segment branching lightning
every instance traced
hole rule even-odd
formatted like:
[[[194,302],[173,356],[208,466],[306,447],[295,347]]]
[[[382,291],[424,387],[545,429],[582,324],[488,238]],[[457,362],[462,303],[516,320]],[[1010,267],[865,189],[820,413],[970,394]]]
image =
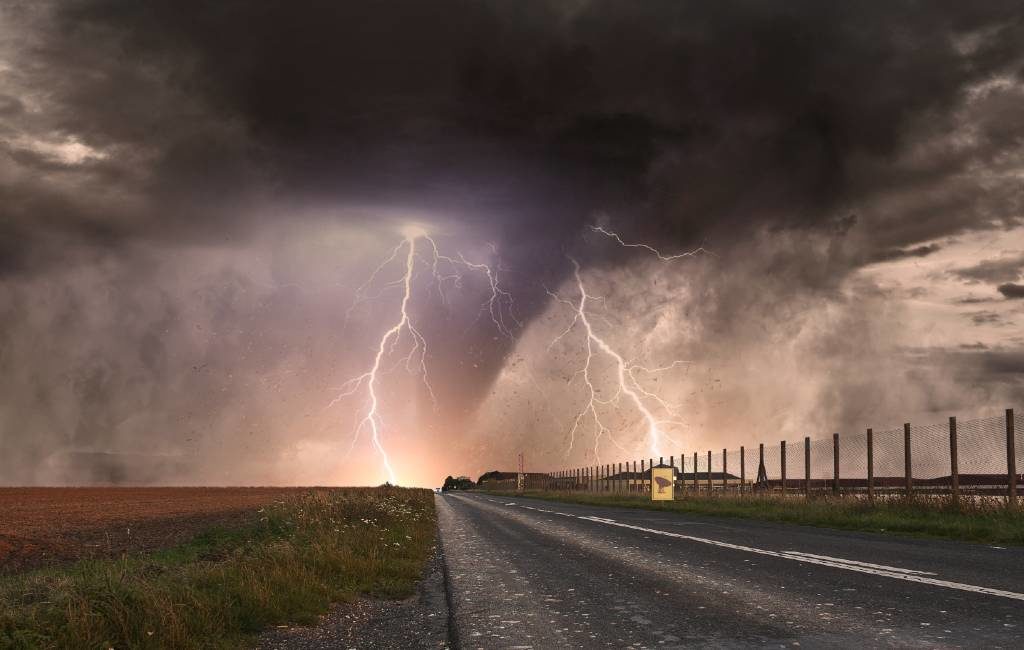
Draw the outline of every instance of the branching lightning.
[[[598,460],[600,444],[605,437],[618,448],[623,448],[602,419],[601,408],[615,406],[625,399],[637,413],[644,426],[649,449],[653,456],[662,456],[661,444],[665,441],[676,442],[666,433],[666,428],[685,425],[678,411],[679,406],[670,403],[644,387],[639,377],[671,370],[690,362],[675,360],[661,367],[646,367],[626,358],[596,331],[593,320],[596,316],[588,312],[589,303],[603,301],[603,298],[589,294],[583,281],[579,263],[570,256],[578,299],[570,300],[548,291],[552,299],[571,308],[573,316],[569,324],[548,346],[549,351],[579,325],[583,328],[585,337],[583,365],[571,378],[582,377],[585,393],[584,406],[576,413],[569,431],[568,455],[574,446],[577,434],[588,419],[592,421],[595,429],[593,453]],[[708,252],[703,246],[688,252],[668,255],[645,243],[627,243],[616,233],[600,226],[591,226],[592,230],[612,239],[622,247],[642,249],[651,253],[661,262],[670,262]],[[607,357],[614,365],[615,389],[610,398],[600,399],[593,372],[593,363],[598,354]]]
[[[592,230],[613,239],[622,246],[628,248],[638,248],[646,250],[654,254],[660,260],[664,262],[671,262],[682,258],[691,257],[703,253],[709,253],[703,246],[693,250],[672,255],[666,255],[648,244],[642,243],[627,243],[616,233],[608,230],[603,227],[591,225]]]
[[[655,394],[644,388],[636,376],[638,372],[651,373],[664,371],[686,363],[685,361],[675,361],[668,366],[657,368],[647,368],[626,359],[602,337],[598,335],[587,312],[588,302],[595,299],[587,291],[582,279],[579,262],[570,257],[578,298],[575,302],[548,291],[549,295],[559,303],[569,306],[573,311],[573,318],[569,324],[549,345],[549,350],[566,336],[578,325],[582,325],[585,335],[585,358],[583,366],[573,376],[582,377],[586,392],[586,400],[582,409],[578,411],[569,432],[570,442],[567,453],[571,452],[576,436],[585,418],[590,417],[596,429],[594,444],[594,456],[599,459],[599,447],[601,439],[606,436],[618,448],[625,450],[602,420],[599,407],[616,405],[624,396],[639,414],[645,425],[650,451],[655,456],[661,456],[662,439],[672,440],[662,428],[667,425],[681,425],[674,407]],[[599,351],[611,359],[615,367],[616,385],[615,393],[608,399],[599,399],[592,371],[593,362]],[[646,402],[652,402],[673,419],[658,418]]]
[[[486,279],[490,292],[479,313],[488,313],[494,325],[501,334],[513,338],[512,328],[522,326],[515,313],[511,294],[499,282],[498,269],[487,264],[469,261],[460,252],[454,257],[441,254],[435,240],[420,226],[409,226],[403,231],[404,239],[390,251],[356,292],[355,298],[345,315],[346,324],[357,306],[381,296],[391,289],[401,287],[402,295],[397,320],[382,335],[376,347],[373,361],[369,369],[343,383],[336,397],[328,405],[327,409],[364,389],[366,394],[364,410],[354,427],[350,449],[355,445],[363,431],[369,430],[373,447],[380,456],[389,481],[397,484],[397,478],[383,442],[384,423],[379,392],[381,376],[389,370],[384,368],[385,359],[395,356],[397,346],[407,339],[409,347],[407,352],[396,360],[395,367],[404,366],[407,371],[419,376],[436,409],[436,396],[428,377],[427,361],[428,351],[427,342],[414,322],[411,304],[416,286],[417,266],[426,266],[430,271],[435,289],[442,304],[447,305],[446,284],[463,288],[465,271],[480,272]],[[371,293],[381,274],[400,257],[404,257],[402,278],[384,283]]]
[[[522,324],[515,313],[512,295],[501,283],[500,266],[471,260],[461,253],[443,254],[436,241],[422,227],[412,226],[404,230],[402,240],[386,254],[355,293],[355,298],[345,314],[346,324],[356,309],[393,291],[401,293],[398,312],[375,346],[373,360],[368,369],[346,381],[328,406],[363,393],[365,400],[355,415],[350,451],[367,430],[374,449],[380,456],[389,481],[398,481],[384,442],[386,429],[381,396],[382,380],[393,369],[404,367],[407,372],[418,376],[435,407],[438,401],[428,375],[428,344],[415,322],[414,304],[420,286],[428,290],[420,296],[435,295],[442,305],[450,306],[449,291],[464,289],[467,274],[477,274],[486,284],[485,296],[476,318],[488,317],[498,333],[511,340]],[[667,441],[675,443],[665,429],[684,425],[675,406],[644,387],[644,378],[689,363],[680,359],[659,367],[647,367],[625,356],[596,331],[595,320],[609,322],[601,313],[593,313],[593,305],[602,303],[603,298],[588,293],[578,261],[570,257],[577,296],[570,299],[548,291],[552,299],[572,310],[572,322],[549,344],[549,350],[579,327],[583,330],[585,361],[571,379],[581,378],[585,389],[585,404],[575,415],[569,431],[569,454],[582,427],[590,420],[596,431],[593,450],[597,459],[602,441],[606,438],[619,449],[626,451],[601,416],[605,410],[626,403],[643,425],[650,451],[655,456],[662,456],[662,445]],[[593,230],[612,239],[623,247],[647,250],[664,263],[706,252],[702,247],[686,253],[667,255],[646,244],[625,242],[619,235],[600,226],[591,226]],[[609,398],[601,398],[594,366],[597,357],[607,358],[614,368],[614,392]],[[402,272],[398,279],[386,279],[390,269],[400,264]],[[429,274],[429,284],[416,281],[421,272]]]

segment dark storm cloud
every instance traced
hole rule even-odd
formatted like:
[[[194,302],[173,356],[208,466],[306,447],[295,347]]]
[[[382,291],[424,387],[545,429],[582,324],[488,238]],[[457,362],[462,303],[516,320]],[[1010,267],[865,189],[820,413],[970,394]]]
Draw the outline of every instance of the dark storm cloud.
[[[897,248],[880,251],[871,257],[871,261],[881,262],[914,257],[924,257],[941,250],[941,246],[933,243],[907,249],[903,249]]]
[[[513,252],[571,237],[596,208],[612,212],[637,235],[690,242],[749,223],[816,224],[829,221],[842,206],[886,190],[894,182],[923,184],[972,161],[953,158],[909,169],[892,169],[891,160],[917,139],[958,126],[951,112],[968,85],[1021,65],[1018,43],[1024,34],[1014,3],[842,5],[827,3],[690,3],[668,2],[489,3],[453,1],[314,4],[228,2],[185,9],[180,3],[97,0],[59,4],[58,21],[40,22],[48,43],[37,82],[53,87],[64,107],[58,124],[94,146],[119,145],[132,152],[147,149],[150,172],[140,191],[159,200],[161,219],[130,219],[117,227],[153,231],[178,223],[189,230],[218,221],[236,222],[239,210],[211,208],[257,184],[285,196],[411,204],[496,218]],[[965,186],[956,211],[921,205],[928,215],[911,228],[875,216],[870,237],[891,248],[975,226],[987,200]],[[994,155],[1022,134],[1016,121],[990,120],[973,161]],[[925,115],[931,132],[910,128]]]
[[[963,314],[967,318],[973,323],[980,326],[987,325],[998,325],[996,326],[1007,325],[1003,315],[997,312],[986,310],[982,310]]]
[[[1005,283],[998,286],[997,289],[1006,299],[1020,299],[1024,298],[1024,285],[1013,283]]]
[[[952,271],[953,275],[968,282],[981,282],[993,284],[1017,280],[1024,272],[1024,255],[1018,255],[991,260],[986,260],[974,265]]]

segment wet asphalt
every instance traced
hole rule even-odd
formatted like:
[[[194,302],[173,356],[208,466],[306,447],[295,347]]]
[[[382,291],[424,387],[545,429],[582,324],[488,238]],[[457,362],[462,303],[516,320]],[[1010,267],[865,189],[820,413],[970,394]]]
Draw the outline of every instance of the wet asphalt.
[[[461,493],[436,496],[441,540],[448,572],[451,638],[459,648],[792,647],[828,648],[919,647],[1024,648],[1024,550],[937,540],[922,540],[770,523]]]

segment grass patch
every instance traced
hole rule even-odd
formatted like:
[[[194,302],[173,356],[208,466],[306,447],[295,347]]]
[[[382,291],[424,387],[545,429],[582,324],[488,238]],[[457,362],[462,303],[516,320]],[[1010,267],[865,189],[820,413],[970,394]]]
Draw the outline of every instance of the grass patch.
[[[264,508],[259,523],[243,528],[210,530],[184,545],[161,551],[117,559],[87,560],[63,567],[0,577],[0,648],[244,648],[261,629],[274,624],[312,622],[334,602],[350,600],[362,594],[392,598],[410,596],[435,543],[436,524],[432,493],[426,489],[376,488],[315,490]]]
[[[1024,545],[1024,513],[1011,511],[1001,504],[964,500],[957,508],[951,500],[938,498],[916,499],[894,498],[876,501],[873,506],[865,500],[823,497],[810,499],[746,496],[685,497],[672,501],[656,501],[637,496],[588,494],[561,492],[526,491],[522,496],[589,505],[625,507],[703,515],[754,519],[848,530],[864,531],[995,544]],[[490,492],[504,496],[516,496],[516,492]]]

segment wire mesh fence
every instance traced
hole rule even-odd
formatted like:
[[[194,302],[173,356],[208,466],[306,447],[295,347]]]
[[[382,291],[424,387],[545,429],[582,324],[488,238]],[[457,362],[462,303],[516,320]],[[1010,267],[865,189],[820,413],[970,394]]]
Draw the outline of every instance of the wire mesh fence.
[[[790,495],[838,494],[869,497],[892,495],[981,495],[1004,498],[1014,506],[1024,467],[1024,423],[1011,409],[1003,416],[925,425],[905,424],[899,428],[799,438],[735,449],[692,451],[666,457],[619,461],[546,473],[502,474],[483,485],[491,489],[550,490],[622,494],[650,494],[653,468],[671,468],[677,498],[688,494],[735,493]]]

